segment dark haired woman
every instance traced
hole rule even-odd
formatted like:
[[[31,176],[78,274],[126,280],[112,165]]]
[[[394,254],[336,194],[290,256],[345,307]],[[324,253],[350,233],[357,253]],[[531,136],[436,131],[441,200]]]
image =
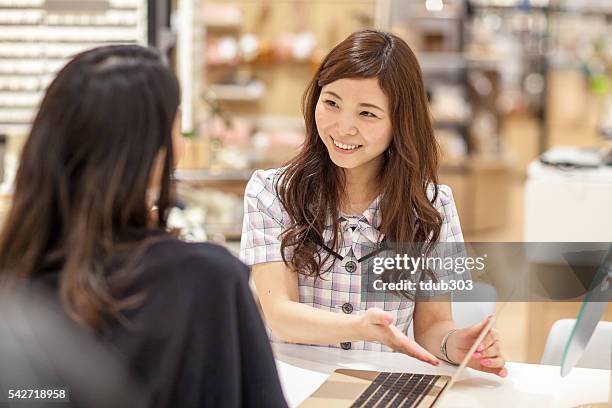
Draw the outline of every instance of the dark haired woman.
[[[156,51],[135,45],[103,47],[79,54],[63,68],[47,90],[23,150],[15,184],[13,203],[0,236],[0,285],[5,289],[24,282],[47,285],[56,292],[68,316],[92,333],[106,341],[125,359],[129,370],[148,392],[151,406],[159,407],[286,406],[282,393],[267,335],[248,285],[248,268],[220,247],[207,244],[188,244],[173,238],[165,232],[167,212],[173,202],[172,172],[174,164],[173,135],[178,133],[177,111],[179,100],[179,84]],[[153,203],[158,207],[157,218],[149,216]]]
[[[438,298],[435,303],[407,298],[396,302],[373,302],[362,299],[359,260],[382,241],[426,243],[462,241],[463,237],[451,191],[447,186],[437,184],[438,149],[431,123],[421,72],[416,58],[406,43],[395,35],[373,30],[364,30],[350,35],[327,55],[306,90],[303,101],[306,139],[300,153],[283,168],[255,172],[246,188],[241,258],[250,265],[266,319],[274,335],[285,341],[356,349],[400,351],[436,365],[439,357],[454,364],[461,362],[487,320],[471,327],[458,329],[453,325],[449,297]],[[492,330],[470,361],[470,367],[506,376],[497,333]],[[416,343],[405,335],[412,321]]]

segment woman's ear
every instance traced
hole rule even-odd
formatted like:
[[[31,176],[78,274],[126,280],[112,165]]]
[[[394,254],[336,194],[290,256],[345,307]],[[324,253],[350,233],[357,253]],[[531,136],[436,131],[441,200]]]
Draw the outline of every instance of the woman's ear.
[[[173,150],[174,166],[176,167],[180,160],[184,154],[185,145],[183,137],[181,130],[182,130],[181,111],[179,106],[176,112],[172,128],[172,140]]]

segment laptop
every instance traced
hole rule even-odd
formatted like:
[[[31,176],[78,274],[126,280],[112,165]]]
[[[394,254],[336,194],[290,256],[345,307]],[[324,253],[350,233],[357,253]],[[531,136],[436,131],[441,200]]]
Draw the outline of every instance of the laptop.
[[[389,408],[393,407],[426,408],[438,406],[442,398],[452,386],[470,361],[470,357],[476,350],[494,324],[496,318],[492,317],[485,326],[465,357],[452,376],[391,372],[386,372],[350,369],[336,369],[316,391],[298,407],[302,408],[381,407]]]

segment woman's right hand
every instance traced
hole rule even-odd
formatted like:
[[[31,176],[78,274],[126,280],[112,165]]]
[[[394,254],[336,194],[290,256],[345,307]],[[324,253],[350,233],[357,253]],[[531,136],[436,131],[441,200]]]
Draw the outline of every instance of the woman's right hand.
[[[379,308],[369,308],[365,314],[359,316],[359,330],[363,339],[367,341],[372,341],[379,342],[391,348],[395,351],[404,353],[428,363],[437,366],[439,363],[438,359],[432,354],[416,342],[410,339],[393,324],[393,318],[391,314]]]

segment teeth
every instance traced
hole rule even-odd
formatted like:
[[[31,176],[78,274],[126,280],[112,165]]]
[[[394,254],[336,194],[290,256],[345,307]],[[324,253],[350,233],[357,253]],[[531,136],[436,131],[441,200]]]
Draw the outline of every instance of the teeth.
[[[348,145],[336,142],[336,141],[332,139],[334,144],[338,147],[343,149],[346,150],[352,150],[357,148],[361,146],[359,145]]]

